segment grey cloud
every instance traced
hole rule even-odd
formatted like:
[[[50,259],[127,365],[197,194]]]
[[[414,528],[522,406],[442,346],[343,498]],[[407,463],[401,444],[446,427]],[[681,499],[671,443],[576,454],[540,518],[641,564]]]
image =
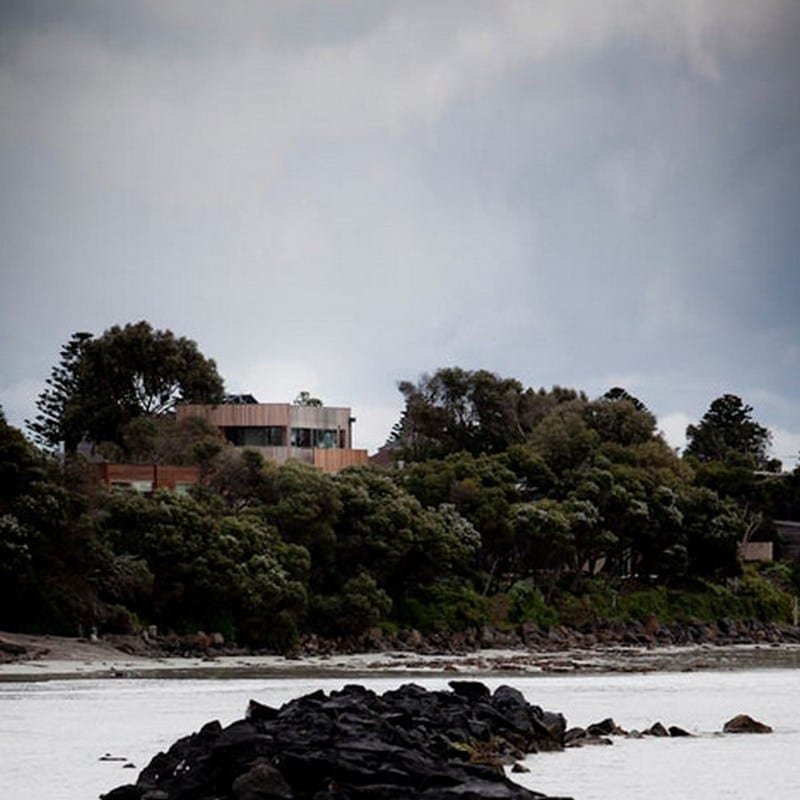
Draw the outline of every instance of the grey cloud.
[[[355,3],[4,3],[0,38],[1,306],[0,400],[19,422],[24,388],[42,379],[71,331],[143,318],[195,337],[236,389],[286,392],[289,380],[319,382],[307,387],[331,401],[352,403],[374,447],[398,410],[395,381],[447,363],[490,368],[536,385],[558,382],[603,392],[605,379],[628,375],[653,409],[672,420],[699,416],[718,391],[752,392],[766,423],[797,432],[800,274],[796,270],[800,111],[797,98],[800,8],[792,2],[621,2]]]

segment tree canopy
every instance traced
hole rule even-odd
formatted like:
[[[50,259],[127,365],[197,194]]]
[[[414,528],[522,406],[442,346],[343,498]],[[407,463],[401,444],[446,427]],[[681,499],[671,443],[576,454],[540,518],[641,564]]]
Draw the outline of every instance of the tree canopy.
[[[176,337],[170,330],[155,330],[146,320],[138,323],[112,327],[96,338],[87,333],[76,333],[62,349],[60,362],[53,368],[45,390],[37,401],[38,416],[27,425],[40,444],[54,450],[63,445],[66,452],[73,452],[83,439],[94,443],[111,442],[125,449],[125,426],[136,417],[144,415],[162,415],[173,411],[178,402],[203,403],[221,402],[223,398],[223,382],[217,371],[215,363],[201,354],[195,342],[184,337]]]
[[[398,387],[405,400],[404,410],[390,437],[390,444],[404,461],[418,461],[464,451],[474,454],[502,452],[515,444],[523,443],[536,425],[557,405],[587,398],[573,390],[554,387],[551,391],[526,389],[517,379],[501,377],[487,370],[465,370],[458,367],[439,368],[433,375],[423,375],[416,384],[407,380],[399,382]]]
[[[688,425],[686,432],[688,442],[685,453],[701,462],[716,461],[747,465],[763,468],[768,462],[767,452],[771,441],[771,435],[768,429],[752,419],[753,408],[746,404],[737,395],[725,394],[714,400],[698,425]]]
[[[221,379],[192,343],[141,324],[108,330],[99,338],[77,333],[64,348],[41,403],[38,430],[48,444],[101,436],[106,452],[150,463],[199,464],[200,483],[186,496],[161,492],[140,496],[102,489],[92,466],[81,458],[49,459],[0,417],[0,625],[74,632],[78,625],[125,632],[151,622],[177,631],[216,630],[248,643],[288,647],[300,633],[355,636],[408,626],[425,631],[572,619],[591,591],[606,604],[610,595],[652,586],[681,592],[743,574],[737,547],[756,533],[769,535],[773,519],[796,519],[800,513],[800,473],[767,476],[753,467],[762,465],[770,432],[752,420],[752,410],[732,394],[718,399],[693,431],[688,457],[680,458],[657,431],[655,418],[642,402],[618,386],[596,399],[569,388],[533,389],[485,370],[445,369],[400,386],[407,403],[392,440],[404,463],[394,470],[355,466],[332,476],[300,461],[269,462],[257,450],[234,448],[199,418],[178,423],[169,411],[177,400],[221,399]]]
[[[308,391],[303,390],[298,393],[293,402],[294,405],[305,407],[322,407],[323,403],[321,399],[311,395]]]
[[[90,332],[76,332],[61,349],[59,363],[55,365],[46,381],[46,387],[37,400],[38,413],[34,420],[26,420],[26,424],[32,435],[35,442],[46,449],[56,449],[62,444],[67,452],[73,452],[80,442],[82,425],[78,419],[79,409],[75,399],[80,391],[80,371],[85,345],[93,338]]]

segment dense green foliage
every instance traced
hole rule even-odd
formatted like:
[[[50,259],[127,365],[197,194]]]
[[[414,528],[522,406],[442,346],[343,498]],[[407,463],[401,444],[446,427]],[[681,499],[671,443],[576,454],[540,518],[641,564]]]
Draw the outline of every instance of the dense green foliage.
[[[688,441],[685,453],[701,462],[713,461],[739,463],[752,467],[764,468],[769,465],[767,451],[771,438],[770,431],[752,419],[752,408],[734,395],[726,394],[714,400],[698,425],[689,425],[686,432]]]
[[[111,443],[126,451],[126,425],[140,416],[156,416],[173,411],[177,402],[214,403],[223,400],[223,384],[213,361],[204,357],[199,351],[195,342],[167,331],[155,330],[146,321],[120,327],[115,325],[96,338],[87,333],[76,333],[62,349],[60,362],[53,369],[46,388],[37,402],[38,416],[27,424],[38,443],[53,450],[63,446],[67,453],[73,453],[83,439],[94,444]]]
[[[118,395],[98,395],[109,408],[93,410],[113,428],[111,455],[145,463],[198,464],[202,483],[189,497],[159,491],[150,497],[105,491],[97,483],[93,466],[74,456],[60,462],[34,447],[0,415],[0,627],[75,633],[79,626],[126,632],[151,623],[176,631],[215,630],[243,642],[285,649],[301,634],[354,635],[376,627],[430,631],[524,623],[582,625],[603,620],[639,620],[653,612],[664,622],[723,617],[786,619],[789,593],[800,591],[800,568],[778,564],[761,574],[751,568],[743,574],[737,547],[750,538],[772,536],[772,519],[800,518],[800,469],[789,475],[753,471],[757,458],[745,463],[736,447],[679,458],[656,431],[656,420],[642,402],[617,386],[595,401],[570,389],[533,390],[488,372],[447,369],[400,387],[407,404],[389,443],[400,465],[391,471],[359,466],[331,476],[294,460],[277,467],[255,451],[234,449],[203,422],[147,413],[151,401],[121,402]],[[51,382],[50,406],[63,424],[66,409],[81,408],[71,376],[83,382],[87,355],[98,340],[79,336],[68,345]],[[191,393],[178,382],[148,385],[157,410]],[[741,400],[726,398],[725,407],[742,409],[757,441],[766,442]],[[128,367],[106,363],[103,369],[120,376]],[[102,357],[135,363],[112,349]],[[215,393],[222,385],[211,380],[201,392]],[[708,414],[696,429],[711,425]]]

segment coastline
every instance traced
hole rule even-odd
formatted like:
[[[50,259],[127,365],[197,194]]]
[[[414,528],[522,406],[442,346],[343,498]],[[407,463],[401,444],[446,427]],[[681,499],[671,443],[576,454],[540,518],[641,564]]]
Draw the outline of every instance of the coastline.
[[[22,648],[12,659],[0,664],[0,682],[22,682],[79,679],[283,678],[318,676],[355,678],[382,675],[427,675],[441,673],[470,676],[495,675],[545,676],[549,675],[789,668],[800,668],[800,643],[693,644],[689,645],[621,644],[541,649],[536,647],[490,648],[458,652],[418,652],[411,650],[389,650],[377,652],[292,656],[249,654],[208,654],[193,656],[162,656],[125,653],[105,640],[94,642],[66,637],[0,633],[0,641],[11,649]]]

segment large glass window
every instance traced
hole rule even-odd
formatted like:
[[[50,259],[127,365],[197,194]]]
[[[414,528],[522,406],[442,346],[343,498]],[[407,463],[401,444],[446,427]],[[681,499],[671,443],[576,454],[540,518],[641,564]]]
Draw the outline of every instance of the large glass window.
[[[312,429],[306,428],[291,428],[291,446],[301,448],[310,448],[313,446],[312,441]]]
[[[113,490],[125,492],[133,492],[141,494],[151,494],[153,490],[153,482],[148,480],[132,480],[130,481],[111,481],[111,487]]]
[[[236,446],[243,447],[256,447],[285,446],[285,428],[278,426],[266,426],[262,427],[226,427],[223,432],[227,440]]]
[[[328,449],[337,447],[337,431],[333,429],[318,429],[314,431],[314,446],[317,448]]]

